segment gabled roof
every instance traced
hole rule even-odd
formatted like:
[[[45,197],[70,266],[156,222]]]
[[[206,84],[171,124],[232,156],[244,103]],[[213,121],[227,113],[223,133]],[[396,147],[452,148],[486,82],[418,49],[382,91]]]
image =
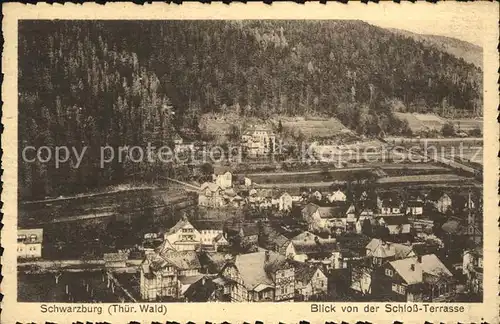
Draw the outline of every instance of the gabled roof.
[[[212,182],[206,182],[202,184],[200,188],[202,191],[206,190],[208,188],[211,192],[215,192],[219,190],[221,190],[220,186]]]
[[[234,264],[240,275],[244,285],[247,289],[252,290],[261,284],[274,286],[274,283],[268,270],[272,270],[276,267],[279,267],[282,262],[286,261],[285,257],[272,251],[267,251],[265,252],[259,252],[237,255]],[[269,258],[266,262],[266,253],[268,253]]]
[[[280,233],[270,226],[264,226],[262,233],[263,242],[261,242],[263,247],[270,250],[274,250],[281,254],[285,254],[286,249],[290,241],[289,239]]]
[[[410,200],[407,202],[407,206],[410,207],[422,207],[424,204],[422,200]]]
[[[390,257],[394,257],[398,259],[406,258],[412,251],[412,247],[403,244],[387,242],[384,242],[380,239],[374,238],[367,244],[366,249],[370,251],[372,256],[382,258]]]
[[[315,237],[317,237],[318,236],[308,231],[305,231],[291,238],[292,241],[314,241]]]
[[[389,216],[385,217],[380,217],[383,218],[385,223],[388,225],[398,225],[409,224],[409,222],[408,217],[404,216]]]
[[[299,254],[306,254],[331,253],[339,249],[335,239],[330,239],[322,240],[320,239],[316,242],[292,241],[295,251]]]
[[[318,210],[319,206],[313,203],[308,203],[302,210],[302,215],[308,217],[310,216]]]
[[[184,217],[180,219],[173,227],[169,229],[167,233],[171,234],[175,233],[187,225],[192,225],[186,217]]]
[[[257,225],[255,224],[243,224],[241,227],[241,229],[243,233],[244,236],[249,236],[258,235],[259,233],[259,229]]]
[[[339,218],[343,218],[346,216],[346,212],[347,208],[344,206],[334,206],[330,207],[320,207],[316,210],[319,212],[320,217],[324,219]]]
[[[181,270],[185,270],[200,269],[201,265],[197,253],[194,251],[166,251],[168,252],[163,252],[159,255],[169,263]]]
[[[210,300],[210,299],[217,289],[217,285],[209,278],[205,278],[205,280],[198,280],[189,286],[184,293],[184,295],[188,301],[193,302],[206,302]]]
[[[425,279],[425,275],[430,275],[436,277],[452,278],[452,274],[435,254],[429,254],[421,257],[421,262],[418,262],[418,258],[416,257],[407,258],[390,262],[390,264],[406,283],[410,285],[414,284],[423,283]]]
[[[318,271],[322,272],[322,271],[319,267],[304,263],[300,263],[296,262],[298,263],[294,263],[295,273],[295,281],[301,282],[305,284],[308,284],[313,277],[316,272]]]

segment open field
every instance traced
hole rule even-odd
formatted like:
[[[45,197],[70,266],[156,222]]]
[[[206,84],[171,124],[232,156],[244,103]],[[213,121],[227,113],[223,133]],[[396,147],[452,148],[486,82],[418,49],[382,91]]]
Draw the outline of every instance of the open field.
[[[293,117],[274,117],[273,120],[276,124],[281,120],[283,127],[292,132],[300,132],[307,138],[322,138],[333,137],[343,133],[351,133],[337,118],[315,118]]]
[[[425,129],[429,129],[440,130],[445,123],[450,122],[459,130],[468,132],[469,131],[476,128],[483,129],[483,120],[481,119],[466,118],[458,119],[448,119],[440,117],[434,114],[401,113],[399,112],[394,113],[399,119],[408,121],[410,127],[413,132],[418,132]]]
[[[386,177],[378,179],[377,182],[382,184],[393,183],[436,183],[443,182],[447,183],[468,181],[471,179],[469,178],[453,174],[437,174],[435,175],[420,175],[400,176]]]

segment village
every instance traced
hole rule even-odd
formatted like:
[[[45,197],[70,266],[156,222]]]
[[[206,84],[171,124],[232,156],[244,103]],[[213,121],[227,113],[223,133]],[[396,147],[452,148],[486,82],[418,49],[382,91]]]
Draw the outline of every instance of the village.
[[[122,289],[123,300],[180,302],[339,301],[363,301],[446,302],[482,299],[482,190],[473,173],[469,175],[437,161],[423,162],[418,167],[413,164],[375,163],[373,167],[346,161],[342,167],[328,171],[328,164],[317,171],[313,165],[298,172],[287,172],[283,170],[237,172],[229,165],[216,165],[211,168],[212,174],[201,183],[184,179],[170,179],[178,185],[183,184],[196,198],[196,210],[223,216],[205,221],[191,217],[192,213],[180,212],[167,216],[177,220],[173,226],[145,233],[133,253],[127,249],[104,253],[101,260],[91,266],[107,274],[107,289]],[[253,125],[241,134],[241,144],[251,160],[275,154],[279,138],[272,129]],[[43,228],[19,229],[17,253],[20,261],[43,260]],[[180,139],[175,141],[177,151],[195,150],[195,146]],[[395,169],[403,174],[387,174]],[[453,180],[455,185],[439,185]],[[280,181],[261,181],[277,177]],[[290,178],[301,176],[299,180]]]

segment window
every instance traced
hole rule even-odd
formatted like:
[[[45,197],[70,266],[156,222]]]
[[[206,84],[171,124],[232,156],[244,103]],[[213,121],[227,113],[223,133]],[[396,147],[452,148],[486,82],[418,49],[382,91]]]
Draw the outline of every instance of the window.
[[[388,276],[392,277],[393,275],[393,271],[390,269],[385,269],[385,275]]]
[[[397,284],[393,283],[392,286],[392,291],[397,292],[399,292],[399,288]]]

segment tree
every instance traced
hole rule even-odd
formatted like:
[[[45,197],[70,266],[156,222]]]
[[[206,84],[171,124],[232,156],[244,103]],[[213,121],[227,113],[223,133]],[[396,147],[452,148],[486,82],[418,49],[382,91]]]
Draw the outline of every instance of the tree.
[[[469,131],[469,135],[475,137],[481,137],[482,135],[482,130],[478,127],[476,127],[474,128]]]
[[[453,124],[448,122],[442,126],[442,127],[441,131],[442,135],[446,137],[450,137],[455,135],[455,128]]]
[[[362,225],[362,233],[370,237],[373,235],[373,230],[372,225],[369,219],[364,219]]]

